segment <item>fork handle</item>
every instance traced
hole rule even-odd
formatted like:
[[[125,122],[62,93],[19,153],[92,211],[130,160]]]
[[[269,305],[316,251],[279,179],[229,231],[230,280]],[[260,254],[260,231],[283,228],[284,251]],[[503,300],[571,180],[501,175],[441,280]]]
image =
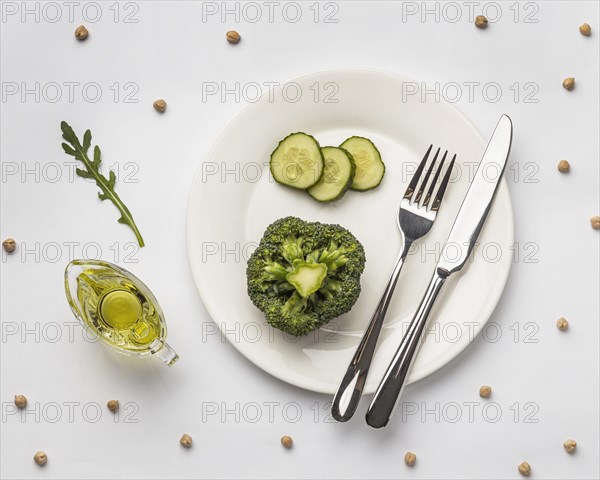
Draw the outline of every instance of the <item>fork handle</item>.
[[[403,338],[397,351],[384,376],[373,398],[366,415],[366,421],[372,428],[381,428],[387,425],[403,389],[405,381],[417,355],[430,312],[441,289],[448,275],[447,272],[438,269],[434,275],[420,304]]]
[[[412,241],[406,239],[389,281],[358,347],[351,361],[340,385],[334,397],[332,405],[332,416],[341,423],[347,421],[353,416],[359,403],[365,384],[369,368],[372,361],[382,326],[399,276]]]

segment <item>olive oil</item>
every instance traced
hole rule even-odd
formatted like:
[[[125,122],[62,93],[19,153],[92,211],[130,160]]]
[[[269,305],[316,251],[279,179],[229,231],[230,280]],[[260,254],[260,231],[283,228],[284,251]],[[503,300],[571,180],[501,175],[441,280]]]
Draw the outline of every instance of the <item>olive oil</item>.
[[[105,343],[123,353],[140,356],[152,354],[157,354],[167,365],[172,365],[179,357],[165,342],[166,334],[166,324],[161,310],[155,298],[150,291],[139,279],[129,272],[117,266],[106,262],[94,260],[75,260],[69,264],[65,273],[65,284],[68,301],[75,315]]]
[[[79,301],[83,308],[84,319],[90,327],[96,331],[105,339],[116,346],[130,350],[136,350],[145,349],[161,336],[163,327],[159,316],[154,305],[149,300],[129,279],[110,269],[88,269],[79,274],[77,278],[78,289],[77,293]]]

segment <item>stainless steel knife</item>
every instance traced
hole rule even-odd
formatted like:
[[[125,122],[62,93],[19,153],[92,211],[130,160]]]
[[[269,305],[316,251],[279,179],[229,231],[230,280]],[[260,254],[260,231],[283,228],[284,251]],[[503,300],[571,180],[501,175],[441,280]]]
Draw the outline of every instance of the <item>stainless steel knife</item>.
[[[366,415],[366,421],[372,428],[382,428],[388,424],[420,346],[430,312],[441,289],[447,278],[464,267],[475,245],[489,212],[509,155],[512,139],[512,123],[508,115],[502,115],[489,142],[442,251],[433,276],[425,294],[405,335],[373,398]],[[493,170],[493,179],[488,177]]]

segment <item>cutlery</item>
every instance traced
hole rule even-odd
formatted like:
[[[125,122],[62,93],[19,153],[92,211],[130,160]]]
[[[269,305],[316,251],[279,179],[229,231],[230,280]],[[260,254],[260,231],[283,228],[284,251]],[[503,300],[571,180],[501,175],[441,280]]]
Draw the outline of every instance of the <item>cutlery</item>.
[[[403,339],[373,398],[366,415],[366,421],[372,428],[381,428],[388,424],[420,345],[429,314],[442,287],[448,277],[461,270],[466,263],[475,245],[489,212],[510,152],[512,137],[512,123],[508,115],[502,115],[489,142],[450,232],[427,290]]]
[[[384,292],[374,312],[364,335],[353,357],[334,398],[332,406],[332,415],[337,421],[344,422],[352,417],[359,403],[376,346],[389,304],[401,270],[410,248],[415,241],[428,233],[434,222],[444,195],[456,157],[454,156],[436,192],[436,186],[448,153],[444,153],[427,191],[427,186],[440,152],[439,147],[420,185],[419,181],[424,171],[433,146],[431,145],[419,165],[401,201],[397,219],[402,241],[401,251]]]

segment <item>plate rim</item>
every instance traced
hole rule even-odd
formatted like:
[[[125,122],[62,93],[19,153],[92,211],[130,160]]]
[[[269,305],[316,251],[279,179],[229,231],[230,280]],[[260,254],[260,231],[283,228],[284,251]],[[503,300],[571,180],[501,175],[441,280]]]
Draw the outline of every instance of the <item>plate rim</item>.
[[[249,109],[270,93],[268,92],[262,94],[256,102],[248,103],[232,116],[222,127],[219,132],[212,140],[202,155],[202,160],[196,169],[191,185],[186,208],[186,255],[195,285],[204,306],[211,319],[235,350],[254,365],[278,380],[290,385],[309,391],[324,394],[333,395],[336,390],[321,388],[319,384],[310,384],[304,381],[294,382],[284,378],[267,362],[262,362],[258,359],[252,358],[234,342],[230,340],[230,334],[222,330],[212,307],[205,299],[207,295],[192,265],[191,251],[192,247],[191,240],[192,201],[201,172],[201,164],[210,154],[232,124]],[[340,67],[316,70],[296,76],[279,84],[273,91],[281,90],[281,85],[292,82],[299,82],[307,78],[319,76],[326,74],[372,74],[381,75],[395,80],[417,82],[412,78],[384,69],[361,67]],[[447,361],[423,369],[421,374],[416,378],[409,378],[407,385],[417,382],[427,377],[451,363],[470,346],[471,342],[454,354],[450,355]],[[486,144],[484,136],[466,114],[455,105],[442,98],[438,103],[452,110],[459,115],[462,119],[471,129],[484,146]],[[493,306],[482,313],[481,318],[486,318],[482,323],[482,329],[489,321],[501,300],[512,268],[512,262],[509,262],[500,286],[498,299]],[[506,176],[502,177],[498,190],[506,190],[507,196],[507,208],[510,221],[508,231],[510,242],[514,244],[514,213]],[[364,394],[372,394],[375,390],[365,385]]]

